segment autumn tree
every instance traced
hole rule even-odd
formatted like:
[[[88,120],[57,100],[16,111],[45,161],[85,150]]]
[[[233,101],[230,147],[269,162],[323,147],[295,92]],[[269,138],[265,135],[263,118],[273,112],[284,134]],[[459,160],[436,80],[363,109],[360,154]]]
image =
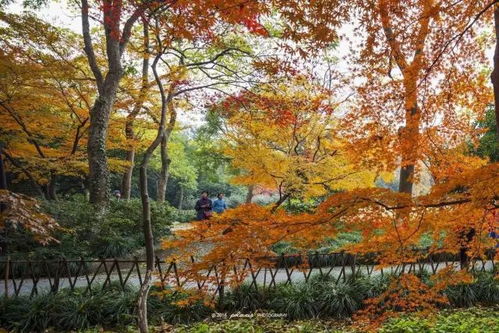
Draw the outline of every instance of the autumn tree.
[[[0,135],[3,142],[2,152],[8,161],[10,171],[18,175],[18,178],[30,180],[41,196],[51,199],[56,199],[56,178],[62,174],[81,178],[86,173],[85,152],[82,148],[85,144],[89,117],[88,112],[93,94],[93,84],[89,74],[88,68],[79,53],[78,44],[78,36],[66,30],[56,28],[29,14],[19,15],[0,13],[0,20],[5,24],[1,29],[2,38],[0,42],[2,49],[0,53],[0,64],[2,75],[0,79],[0,117],[2,124]]]
[[[416,165],[427,158],[427,152],[455,147],[463,142],[463,138],[474,135],[469,119],[483,114],[490,99],[490,90],[486,88],[487,81],[486,74],[482,69],[486,67],[486,60],[484,56],[484,45],[478,34],[483,24],[475,23],[475,17],[489,5],[489,1],[464,1],[448,4],[430,0],[400,1],[381,0],[374,2],[352,2],[359,24],[358,32],[363,35],[360,53],[353,59],[354,75],[366,79],[357,89],[358,97],[357,106],[345,120],[345,124],[357,123],[359,128],[358,137],[363,137],[370,147],[358,145],[360,149],[372,149],[378,147],[386,152],[388,164],[401,166],[399,191],[412,194],[413,184],[417,179]]]
[[[344,140],[338,133],[338,120],[335,113],[337,105],[331,92],[307,82],[309,78],[302,76],[288,82],[281,81],[275,84],[262,84],[249,91],[226,99],[215,107],[222,115],[221,129],[223,133],[223,153],[229,157],[233,167],[242,170],[241,174],[232,178],[235,183],[248,186],[257,185],[278,191],[279,199],[275,208],[291,197],[297,198],[322,196],[333,191],[372,186],[376,175],[351,162],[352,158],[346,150]]]
[[[252,62],[259,57],[252,49],[251,42],[258,37],[244,36],[245,28],[221,23],[214,28],[221,33],[215,34],[211,33],[199,39],[190,41],[186,39],[172,39],[171,35],[162,33],[160,22],[157,22],[155,41],[161,46],[154,52],[162,52],[162,70],[165,74],[161,76],[165,85],[177,84],[172,92],[173,98],[168,107],[169,120],[167,130],[161,144],[161,170],[158,182],[157,199],[160,203],[164,201],[168,175],[168,171],[171,160],[168,151],[168,142],[172,132],[176,125],[178,109],[184,113],[198,110],[204,100],[213,100],[218,96],[242,89],[257,81],[259,71],[252,67]]]

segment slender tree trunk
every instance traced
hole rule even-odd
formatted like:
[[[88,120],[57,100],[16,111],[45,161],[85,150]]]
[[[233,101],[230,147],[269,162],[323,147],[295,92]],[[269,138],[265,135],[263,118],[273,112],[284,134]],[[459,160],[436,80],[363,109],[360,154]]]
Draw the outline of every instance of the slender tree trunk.
[[[0,189],[2,189],[6,190],[7,188],[6,172],[5,169],[3,159],[3,154],[1,144],[0,145]]]
[[[179,197],[178,209],[181,210],[182,210],[183,206],[184,192],[184,188],[181,184],[180,186]]]
[[[37,191],[41,198],[43,198],[47,199],[46,194],[43,189],[43,188],[35,179],[30,172],[26,169],[4,150],[2,150],[3,154],[9,161],[11,164],[22,171],[28,179],[30,179],[34,187]]]
[[[0,190],[7,190],[7,185],[6,174],[3,161],[2,150],[2,145],[0,142]],[[7,228],[4,228],[2,238],[4,241],[0,242],[0,255],[4,255],[7,254]],[[0,215],[6,208],[4,204],[0,202]]]
[[[273,213],[290,197],[290,194],[284,194],[273,206],[271,210],[272,214]]]
[[[169,174],[169,168],[171,161],[168,154],[168,147],[167,147],[169,135],[164,135],[161,144],[161,168],[160,177],[158,182],[157,193],[157,202],[162,203],[165,201],[166,191]]]
[[[121,190],[123,199],[128,200],[131,198],[132,177],[133,173],[135,157],[135,148],[131,147],[129,151],[127,151],[126,157],[126,161],[131,164],[126,168],[124,175],[123,173]]]
[[[496,4],[494,14],[495,32],[496,40],[495,51],[493,60],[494,64],[494,68],[491,74],[491,80],[493,85],[494,95],[495,108],[496,124],[496,140],[499,141],[499,6]]]
[[[251,203],[253,197],[254,185],[249,185],[247,189],[247,193],[245,202],[247,203]]]
[[[47,198],[50,200],[57,200],[56,185],[56,175],[52,175],[48,184],[47,185]]]
[[[468,254],[468,252],[470,248],[470,244],[475,236],[476,233],[474,228],[470,228],[460,232],[460,237],[461,245],[459,253],[460,267],[460,269],[467,269],[469,268],[470,258]]]
[[[134,131],[134,122],[142,107],[148,91],[149,89],[149,58],[150,54],[149,41],[149,25],[147,21],[143,21],[143,45],[144,49],[142,65],[142,80],[140,92],[133,109],[128,115],[126,119],[125,130],[125,135],[128,143],[136,139]],[[135,159],[135,148],[134,144],[130,144],[128,152],[127,150],[126,160],[129,164],[123,176],[122,183],[122,196],[125,200],[129,200],[131,196],[132,177]]]
[[[158,53],[155,58],[151,67],[161,96],[161,115],[156,137],[145,152],[140,166],[139,179],[139,184],[142,206],[142,215],[143,229],[146,251],[146,276],[139,290],[138,309],[138,313],[139,329],[141,333],[148,333],[147,308],[147,298],[150,287],[151,279],[147,277],[153,274],[154,268],[154,242],[151,219],[150,202],[147,179],[147,171],[150,159],[155,150],[160,144],[165,134],[166,112],[167,106],[171,101],[173,97],[173,88],[171,85],[167,95],[156,69],[157,64],[163,54]]]
[[[169,167],[171,162],[168,151],[168,143],[171,135],[175,127],[176,123],[177,114],[174,106],[171,100],[167,106],[169,116],[169,120],[168,125],[165,131],[161,144],[161,171],[159,180],[158,184],[157,195],[157,201],[161,203],[165,201],[166,190],[168,178],[169,171]]]

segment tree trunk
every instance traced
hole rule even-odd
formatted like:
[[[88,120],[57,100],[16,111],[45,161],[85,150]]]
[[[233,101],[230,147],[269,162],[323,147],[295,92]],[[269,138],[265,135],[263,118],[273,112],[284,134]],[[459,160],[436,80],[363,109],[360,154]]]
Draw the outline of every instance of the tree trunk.
[[[6,174],[5,172],[2,153],[2,146],[0,142],[0,190],[6,190],[7,188]],[[2,237],[3,241],[0,242],[0,255],[6,255],[7,253],[7,228],[4,228]],[[0,215],[6,208],[4,204],[0,202]]]
[[[126,200],[128,200],[131,198],[131,194],[132,178],[134,166],[135,156],[135,148],[131,147],[129,151],[127,151],[126,160],[130,164],[126,169],[124,174],[123,174],[121,190],[122,198]]]
[[[109,4],[107,1],[102,10],[103,16],[102,24],[105,34],[105,50],[107,63],[106,74],[104,75],[98,63],[94,50],[90,28],[89,16],[90,8],[88,0],[81,0],[82,32],[85,52],[89,66],[95,78],[98,92],[97,97],[90,112],[90,121],[87,148],[89,171],[88,180],[90,196],[90,201],[97,209],[99,214],[103,213],[107,207],[110,199],[109,188],[109,172],[106,151],[106,144],[110,114],[114,104],[119,84],[123,74],[122,61],[122,56],[131,36],[133,26],[147,8],[139,5],[127,18],[123,18],[124,10],[121,2]],[[124,22],[122,26],[122,17]]]
[[[52,175],[48,184],[47,185],[47,199],[50,200],[57,200],[56,185],[56,176],[54,175]]]
[[[152,270],[147,270],[145,275],[144,280],[139,290],[138,305],[139,303],[138,310],[138,323],[140,332],[148,332],[147,308],[147,300],[149,291],[151,286]]]
[[[181,184],[180,186],[179,197],[178,210],[182,210],[184,195],[184,188]]]
[[[460,267],[461,270],[469,268],[470,258],[468,254],[468,252],[470,248],[470,244],[475,236],[476,233],[474,228],[470,228],[462,231],[459,233],[461,245],[459,253]]]
[[[142,206],[142,215],[143,229],[146,251],[146,274],[152,274],[154,270],[154,242],[151,219],[150,200],[148,192],[147,171],[150,159],[155,150],[160,144],[165,134],[165,127],[167,106],[171,101],[173,97],[173,86],[166,95],[163,85],[156,69],[157,64],[160,59],[162,54],[158,53],[155,58],[151,67],[161,96],[161,115],[156,137],[146,150],[143,157],[140,167],[139,180],[139,184]],[[151,279],[145,279],[141,285],[138,303],[139,321],[139,328],[141,333],[148,333],[147,310],[147,298],[150,286]]]
[[[247,203],[251,203],[253,197],[254,185],[249,185],[247,191],[246,199],[245,202]]]
[[[495,107],[496,125],[496,140],[499,141],[499,6],[496,5],[494,13],[495,32],[496,40],[495,51],[493,60],[494,66],[493,70],[491,74],[491,79],[493,86]]]
[[[3,157],[2,148],[0,145],[0,189],[7,189],[7,185],[6,174],[4,166]]]
[[[413,186],[412,177],[413,179],[414,171],[415,169],[413,164],[401,167],[399,178],[399,192],[405,193],[412,194]]]
[[[399,178],[399,192],[412,194],[414,180],[415,166],[417,159],[417,151],[416,151],[419,139],[420,112],[417,105],[417,80],[411,76],[414,73],[410,73],[408,78],[405,78],[405,114],[406,125],[400,130],[400,145],[402,146],[401,167]]]
[[[173,101],[169,101],[167,107],[169,115],[169,120],[168,125],[165,131],[161,144],[161,169],[160,178],[158,183],[157,196],[157,202],[164,202],[165,200],[166,189],[168,178],[169,168],[171,161],[169,157],[168,150],[168,143],[171,135],[175,127],[176,123],[177,114],[174,106]],[[172,87],[170,87],[170,95],[172,92]]]
[[[106,144],[110,114],[115,100],[119,79],[121,76],[121,72],[116,73],[107,73],[105,91],[99,95],[90,113],[90,121],[88,143],[87,150],[89,165],[89,175],[88,179],[90,196],[90,202],[101,210],[106,208],[109,202],[110,197],[109,192],[109,173],[106,150]]]
[[[161,170],[160,177],[158,182],[157,195],[157,202],[162,203],[165,201],[166,191],[169,174],[169,168],[171,161],[168,154],[168,147],[167,147],[169,135],[164,135],[161,144]]]
[[[125,132],[126,139],[129,143],[136,139],[134,131],[134,122],[142,107],[148,91],[149,89],[149,58],[150,54],[149,43],[149,25],[145,20],[143,23],[143,40],[144,54],[142,64],[141,88],[133,109],[128,115],[126,119]],[[131,196],[132,176],[134,167],[135,155],[135,148],[134,144],[130,144],[128,152],[127,150],[126,160],[129,164],[123,176],[122,183],[122,198],[129,200]]]
[[[284,194],[284,195],[280,197],[278,201],[274,204],[271,210],[272,214],[273,213],[290,197],[290,194]]]

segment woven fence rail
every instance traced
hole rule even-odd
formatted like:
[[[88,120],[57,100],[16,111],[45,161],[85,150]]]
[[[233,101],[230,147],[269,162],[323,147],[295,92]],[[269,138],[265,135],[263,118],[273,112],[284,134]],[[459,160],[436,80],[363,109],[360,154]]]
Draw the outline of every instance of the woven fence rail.
[[[337,283],[361,276],[426,272],[433,275],[442,268],[452,266],[457,269],[461,267],[459,255],[445,254],[430,255],[420,260],[381,268],[377,268],[374,254],[361,256],[343,253],[296,255],[285,255],[273,257],[264,257],[252,260],[245,259],[229,267],[223,265],[216,265],[193,274],[186,274],[186,263],[168,262],[157,257],[155,261],[155,283],[161,288],[192,288],[211,292],[222,297],[229,279],[237,278],[255,288],[264,287],[275,287],[278,283],[290,284],[303,281],[308,282],[311,276],[318,274],[329,278]],[[145,261],[137,258],[131,260],[109,259],[88,260],[83,258],[79,259],[41,260],[37,261],[25,260],[0,260],[0,296],[6,297],[33,296],[45,293],[56,293],[62,290],[82,289],[86,292],[99,288],[119,287],[123,290],[132,287],[139,287],[145,274]],[[484,258],[471,258],[467,267],[471,271],[496,271],[498,267],[495,258],[495,251],[490,251]],[[191,263],[196,261],[191,256]]]

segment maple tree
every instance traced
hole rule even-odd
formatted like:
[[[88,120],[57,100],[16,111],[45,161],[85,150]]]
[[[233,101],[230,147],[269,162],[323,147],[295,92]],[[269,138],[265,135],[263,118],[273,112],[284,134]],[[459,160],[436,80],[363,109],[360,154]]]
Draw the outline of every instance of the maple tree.
[[[410,193],[418,177],[416,167],[418,161],[425,160],[431,152],[456,146],[466,137],[474,135],[469,124],[470,115],[481,118],[491,98],[490,90],[486,87],[488,79],[482,68],[486,67],[483,44],[480,40],[479,30],[487,22],[480,22],[470,25],[477,14],[490,3],[486,1],[464,1],[453,4],[447,4],[429,0],[406,1],[408,2],[381,0],[372,6],[366,2],[353,2],[358,11],[363,44],[358,55],[354,55],[354,75],[367,80],[357,88],[358,96],[357,107],[353,109],[351,115],[345,119],[345,124],[353,122],[360,117],[358,136],[363,137],[358,143],[359,149],[370,149],[359,143],[363,141],[372,148],[378,147],[385,152],[388,163],[394,165],[399,164],[401,168],[399,186],[400,191]]]
[[[7,158],[9,170],[16,172],[20,179],[29,179],[41,195],[54,200],[56,196],[55,180],[58,175],[67,175],[80,177],[86,173],[86,154],[82,148],[86,142],[86,132],[88,128],[88,110],[92,97],[93,86],[86,66],[78,51],[77,36],[65,30],[58,29],[30,15],[19,15],[0,13],[0,20],[6,24],[1,29],[2,37],[1,42],[0,64],[2,75],[0,79],[0,120],[2,124],[0,135],[4,145],[2,151]]]
[[[0,232],[5,233],[7,229],[22,229],[26,230],[32,234],[35,240],[43,244],[58,241],[52,235],[59,227],[58,223],[50,216],[42,212],[38,201],[28,196],[21,194],[11,192],[5,189],[0,188]],[[2,252],[7,249],[1,248]]]
[[[231,159],[232,166],[243,171],[232,179],[235,183],[249,186],[256,185],[278,191],[280,197],[273,208],[276,208],[290,197],[299,198],[318,197],[334,191],[373,186],[376,174],[352,163],[343,138],[338,135],[338,120],[334,114],[337,104],[332,99],[331,92],[306,82],[310,79],[305,76],[299,76],[287,82],[279,82],[272,84],[262,84],[249,91],[226,99],[216,106],[214,112],[219,109],[223,120],[219,127],[224,134],[222,152]]]

